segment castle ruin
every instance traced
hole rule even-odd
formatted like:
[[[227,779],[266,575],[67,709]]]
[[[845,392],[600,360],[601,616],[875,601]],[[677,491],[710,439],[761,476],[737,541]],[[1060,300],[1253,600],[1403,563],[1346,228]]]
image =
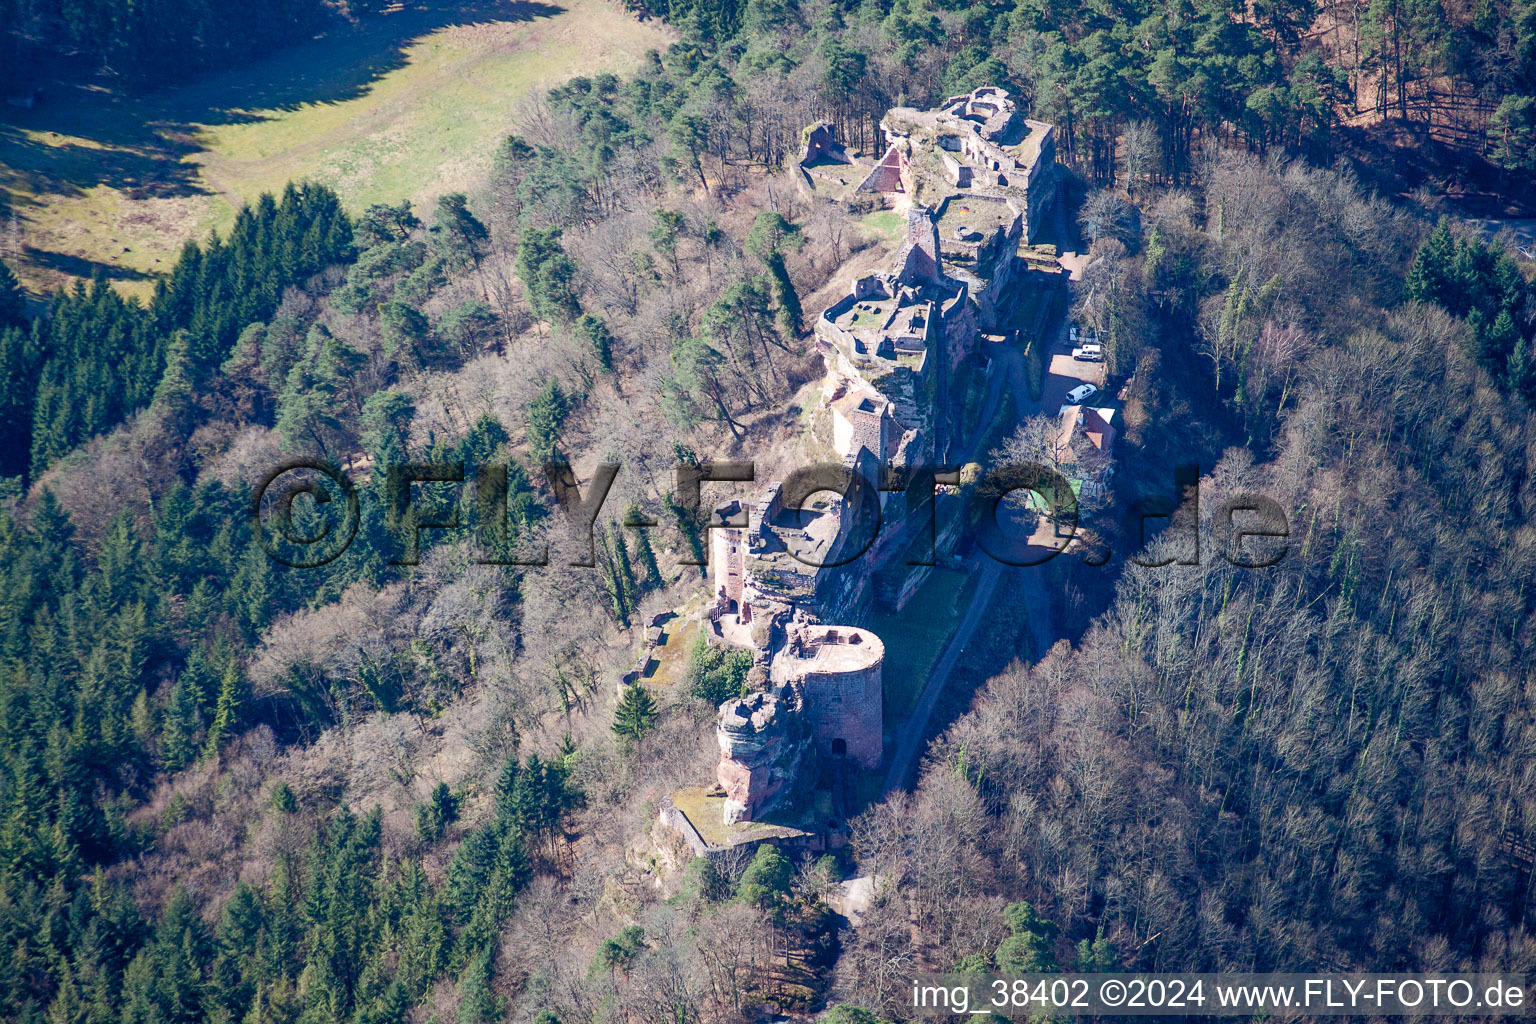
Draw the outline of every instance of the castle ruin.
[[[1033,236],[1056,196],[1052,126],[1020,117],[1007,90],[989,87],[946,100],[937,110],[891,109],[882,123],[888,149],[858,188],[880,194],[906,218],[905,237],[888,271],[863,278],[817,318],[814,334],[828,374],[823,392],[844,473],[876,482],[884,468],[913,469],[941,461],[949,449],[946,434],[949,376],[984,331],[997,331],[1008,287],[1016,279],[1019,244]],[[717,769],[726,822],[752,821],[790,802],[812,759],[871,770],[882,761],[884,644],[873,632],[852,626],[827,624],[859,606],[875,570],[887,562],[905,579],[892,588],[899,602],[929,568],[896,564],[913,537],[900,518],[901,492],[880,492],[878,499],[898,527],[882,530],[856,566],[836,564],[849,538],[851,493],[786,509],[782,483],[773,483],[751,504],[737,500],[720,504],[710,527],[711,640],[748,649],[768,689],[722,704],[716,729],[722,756]],[[806,159],[819,158],[837,145],[830,126],[818,123],[806,135]]]

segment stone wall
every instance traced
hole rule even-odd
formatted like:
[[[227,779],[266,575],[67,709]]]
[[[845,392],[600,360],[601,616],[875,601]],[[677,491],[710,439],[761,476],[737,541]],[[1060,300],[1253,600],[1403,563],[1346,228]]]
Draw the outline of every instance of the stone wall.
[[[775,660],[775,673],[782,676],[800,693],[818,752],[825,757],[847,757],[867,769],[879,767],[883,751],[883,642],[871,631],[845,626],[833,626],[799,623],[791,632],[785,651]]]
[[[883,711],[882,666],[877,663],[867,668],[847,673],[813,673],[804,679],[807,707],[819,752],[824,756],[846,756],[864,768],[872,770],[880,765],[883,751]]]
[[[742,599],[744,564],[746,542],[741,528],[716,527],[708,530],[710,546],[709,556],[715,596],[723,595],[727,601],[739,603]],[[745,513],[739,501],[730,501],[716,508],[716,516],[724,522],[734,522]]]
[[[807,164],[823,159],[843,160],[842,147],[836,140],[835,128],[830,122],[822,121],[810,126],[805,130],[804,144],[801,155],[800,164]]]
[[[857,187],[857,191],[870,191],[882,193],[910,193],[912,189],[911,175],[906,155],[893,144],[887,150],[880,161],[865,179]]]

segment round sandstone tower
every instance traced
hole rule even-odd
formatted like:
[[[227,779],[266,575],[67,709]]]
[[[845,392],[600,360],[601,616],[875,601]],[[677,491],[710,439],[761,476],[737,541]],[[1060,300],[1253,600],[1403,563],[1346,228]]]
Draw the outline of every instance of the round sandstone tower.
[[[882,640],[871,631],[849,626],[798,623],[790,628],[786,648],[774,661],[775,680],[788,683],[800,692],[817,747],[823,757],[847,757],[866,769],[876,768],[882,760],[883,693],[882,668],[885,650]]]

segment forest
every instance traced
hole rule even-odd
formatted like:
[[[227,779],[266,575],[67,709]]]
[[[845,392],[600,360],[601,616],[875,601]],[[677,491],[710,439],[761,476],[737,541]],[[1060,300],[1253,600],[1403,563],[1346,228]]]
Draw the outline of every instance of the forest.
[[[1205,207],[1222,209],[1221,222],[1191,220],[1187,195],[1169,193],[1149,212],[1200,283],[1186,293],[1185,317],[1161,320],[1163,342],[1136,363],[1160,376],[1146,397],[1193,451],[1219,422],[1195,426],[1174,373],[1202,379],[1231,414],[1209,450],[1199,499],[1205,527],[1225,497],[1259,492],[1294,510],[1287,557],[1270,571],[1244,571],[1207,552],[1198,565],[1124,566],[1106,610],[1073,642],[994,676],[930,751],[923,783],[911,798],[872,809],[859,842],[861,867],[902,877],[892,926],[865,928],[841,963],[848,991],[873,991],[893,1014],[904,997],[888,972],[892,943],[917,962],[1004,961],[1004,901],[1025,896],[1051,928],[1039,931],[1055,965],[1112,963],[1142,970],[1280,971],[1296,964],[1426,970],[1520,969],[1532,962],[1530,814],[1524,783],[1531,761],[1529,717],[1531,408],[1489,351],[1473,309],[1426,301],[1420,281],[1496,258],[1473,239],[1443,245],[1447,228],[1418,225],[1333,172],[1269,166],[1247,155],[1223,154],[1200,174]],[[1510,314],[1528,345],[1533,292],[1524,280],[1504,306],[1493,273],[1482,279],[1490,305]],[[1146,296],[1150,246],[1134,257],[1107,243]],[[1189,538],[1169,536],[1141,562],[1188,556]],[[1254,277],[1270,282],[1263,303],[1240,299]],[[1305,243],[1314,265],[1300,268],[1284,255]],[[992,936],[978,939],[972,920],[995,920]],[[907,916],[923,922],[919,943],[900,924]]]
[[[151,4],[120,0],[6,0],[0,8],[0,45],[6,58],[0,62],[0,83],[9,95],[31,93],[47,75],[61,73],[70,79],[88,78],[99,67],[138,90],[185,79],[202,71],[234,65],[305,38],[342,13],[336,4],[322,0],[279,0],[261,5],[219,5],[200,0],[157,0]],[[379,13],[384,5],[370,0],[346,6],[353,17]]]
[[[688,75],[671,79],[689,100],[687,117],[668,110],[665,129],[680,146],[775,164],[793,147],[807,104],[836,122],[846,138],[870,145],[884,110],[897,103],[1004,82],[1019,90],[1036,116],[1060,125],[1064,153],[1098,184],[1120,173],[1183,182],[1201,137],[1254,149],[1297,152],[1322,165],[1361,146],[1360,130],[1388,129],[1433,164],[1449,152],[1458,174],[1479,177],[1479,162],[1528,176],[1536,165],[1536,5],[1529,0],[1283,0],[1244,7],[1218,2],[1133,3],[1112,9],[1071,0],[863,0],[859,3],[798,3],[793,0],[626,0],[626,8],[642,17],[663,19],[683,33]],[[285,0],[260,7],[220,7],[201,0],[160,0],[152,4],[112,0],[6,0],[0,7],[0,41],[7,53],[0,79],[9,95],[30,93],[52,72],[74,82],[104,71],[110,80],[139,90],[241,62],[312,35],[332,22],[376,17],[390,6],[374,0]],[[1516,194],[1501,176],[1497,192]]]
[[[99,280],[41,299],[0,274],[0,944],[0,1019],[32,1022],[724,1021],[829,1008],[832,1024],[898,1019],[911,970],[1316,969],[1531,971],[1536,808],[1531,806],[1532,454],[1536,449],[1536,291],[1529,264],[1426,194],[1385,198],[1343,163],[1362,111],[1434,145],[1463,147],[1517,198],[1536,144],[1536,4],[1130,5],[748,2],[642,7],[682,36],[630,77],[578,77],[520,107],[484,191],[348,212],[321,181],[253,201],[225,234],[193,241],[142,304]],[[1239,492],[1270,494],[1290,513],[1289,556],[1276,567],[1053,563],[1055,648],[1026,659],[1003,621],[931,746],[915,790],[868,806],[844,855],[795,863],[768,847],[736,861],[673,863],[650,835],[657,800],[711,771],[715,701],[739,688],[747,666],[694,643],[675,692],[615,691],[634,628],[697,590],[701,530],[673,493],[672,467],[718,452],[778,460],[821,369],[805,330],[837,268],[881,256],[881,240],[844,210],[802,197],[776,171],[818,117],[866,147],[890,104],[929,102],[980,84],[1006,84],[1054,123],[1092,260],[1073,316],[1103,333],[1108,365],[1129,390],[1115,504],[1167,482],[1173,464],[1202,465],[1201,516]],[[6,43],[158,74],[167,52],[194,54],[183,70],[272,47],[338,12],[298,3],[246,25],[232,8],[9,2]],[[365,492],[358,541],[327,567],[294,571],[270,559],[251,532],[251,486],[295,453],[350,466]],[[543,464],[623,463],[596,530],[591,571],[480,564],[521,544],[569,544]],[[473,530],[416,529],[450,514],[478,526],[474,489],[426,482],[415,512],[399,515],[376,468],[405,461],[508,466],[492,487],[510,530],[483,551]],[[843,878],[879,875],[875,912],[848,930],[828,905]]]

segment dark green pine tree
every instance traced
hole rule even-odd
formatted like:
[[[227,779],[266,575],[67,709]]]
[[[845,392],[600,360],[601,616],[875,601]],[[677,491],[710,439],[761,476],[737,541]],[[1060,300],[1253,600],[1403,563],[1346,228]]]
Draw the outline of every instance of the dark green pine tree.
[[[794,871],[793,865],[770,844],[762,844],[757,850],[737,884],[737,896],[742,902],[776,916],[781,915],[789,900]]]
[[[31,549],[39,555],[36,568],[41,578],[36,600],[56,608],[65,597],[75,591],[81,576],[80,564],[74,543],[75,530],[73,524],[51,489],[46,489],[39,501],[30,524]]]
[[[227,739],[238,730],[243,687],[242,677],[236,662],[232,657],[227,663],[222,673],[219,691],[203,752],[205,757],[216,757]]]
[[[564,764],[545,761],[533,754],[522,769],[516,768],[516,761],[510,761],[501,781],[508,787],[499,789],[498,817],[522,833],[544,838],[552,842],[557,833],[564,814],[572,804],[574,795],[567,790]]]
[[[655,725],[658,715],[654,700],[642,684],[636,683],[626,689],[616,709],[612,730],[615,735],[632,743],[640,741]]]
[[[42,473],[57,459],[69,451],[75,439],[74,410],[68,393],[63,385],[53,380],[44,380],[39,383],[30,434],[29,473],[34,478]]]
[[[431,329],[426,317],[418,310],[406,302],[392,299],[379,305],[380,331],[385,354],[409,365],[420,361],[426,353]]]
[[[1074,968],[1078,973],[1106,973],[1116,970],[1118,963],[1116,951],[1112,943],[1104,937],[1103,925],[1100,925],[1093,940],[1083,939],[1077,944]]]
[[[240,628],[247,641],[253,642],[270,621],[274,608],[282,601],[281,576],[273,573],[271,559],[259,545],[252,543],[246,550],[224,596],[225,608]]]
[[[442,837],[448,825],[456,819],[458,812],[457,801],[446,783],[440,781],[432,792],[428,800],[417,806],[416,815],[416,831],[419,838],[428,843],[434,843]]]
[[[458,1017],[459,1024],[494,1024],[501,1018],[501,1005],[494,992],[494,948],[488,944],[480,949],[470,960],[459,979],[460,1003]]]
[[[1012,974],[1053,972],[1058,969],[1051,942],[1058,929],[1054,923],[1039,917],[1033,906],[1025,901],[1007,905],[1004,915],[1013,934],[999,945],[994,953],[994,961],[1001,972]]]
[[[1528,405],[1536,406],[1536,359],[1532,355],[1529,342],[1521,338],[1515,345],[1508,362],[1507,373],[1509,387],[1523,398]]]
[[[123,1021],[174,1024],[199,1024],[206,1019],[207,984],[202,975],[202,966],[210,961],[210,943],[195,906],[179,886],[172,894],[158,925],[153,943],[136,957],[124,975],[125,1003]]]
[[[499,419],[488,413],[481,416],[457,445],[456,458],[464,463],[470,471],[488,463],[507,440],[508,436]]]
[[[294,814],[298,809],[297,799],[287,781],[279,780],[272,789],[271,802],[273,809],[282,814]]]
[[[624,532],[617,524],[611,524],[609,530],[615,562],[615,575],[626,610],[625,621],[627,622],[631,614],[638,609],[639,588]]]
[[[492,941],[513,910],[517,895],[525,888],[532,877],[532,870],[523,836],[515,828],[502,828],[500,832],[492,871],[461,937],[465,948],[476,948]]]
[[[790,278],[782,254],[774,253],[766,260],[776,309],[775,315],[777,328],[781,338],[787,344],[792,344],[803,331],[803,313],[798,294]]]
[[[186,332],[177,331],[170,339],[167,349],[165,370],[155,389],[151,404],[152,413],[171,430],[183,437],[192,427],[196,411],[195,402],[198,385],[195,375]]]
[[[672,264],[674,275],[680,274],[680,265],[677,255],[677,241],[686,228],[686,222],[681,213],[675,211],[659,210],[654,215],[654,223],[649,236],[653,248],[658,254],[666,256]]]
[[[563,389],[555,378],[551,377],[528,408],[528,437],[530,450],[537,462],[547,462],[556,456],[562,424],[569,410],[569,401]]]
[[[0,326],[0,475],[18,475],[26,473],[29,467],[34,404],[40,367],[35,340],[36,332],[17,325],[8,327]]]
[[[495,790],[496,800],[496,812],[499,817],[510,817],[515,800],[515,788],[521,772],[521,765],[518,759],[514,756],[506,759],[499,775]]]
[[[0,262],[0,328],[22,326],[25,321],[25,294],[16,276],[7,264]]]
[[[525,231],[519,243],[516,259],[517,272],[525,287],[530,306],[541,321],[568,323],[578,317],[581,311],[575,288],[577,266],[560,243],[561,229],[554,228],[549,230],[531,229]]]
[[[599,365],[605,372],[612,372],[614,368],[613,361],[613,336],[606,323],[599,315],[589,313],[581,316],[574,325],[575,333],[590,346]]]
[[[256,997],[258,984],[261,979],[257,953],[265,937],[266,914],[261,894],[245,882],[238,882],[222,912],[216,935],[216,950],[210,976],[210,999],[231,1020],[237,1020],[243,1017]]]
[[[537,827],[539,820],[539,805],[543,782],[544,765],[540,759],[535,755],[530,757],[526,766],[519,766],[515,760],[510,760],[502,775],[501,782],[505,786],[499,790],[497,813],[500,820],[519,830],[531,830]]]
[[[289,373],[277,402],[276,425],[289,445],[326,455],[341,441],[341,416],[346,404],[345,396],[361,369],[365,357],[344,341],[336,338],[321,325],[315,325],[308,335],[305,354]]]
[[[470,831],[464,838],[449,865],[446,882],[446,904],[460,923],[468,923],[495,868],[500,842],[500,828],[493,823]]]
[[[1449,308],[1446,299],[1452,285],[1457,253],[1457,243],[1450,230],[1448,219],[1442,217],[1415,256],[1405,283],[1405,293],[1410,300],[1425,303],[1437,303]]]
[[[409,436],[410,425],[416,411],[414,402],[410,395],[400,391],[386,390],[371,394],[364,403],[359,422],[362,429],[361,438],[364,452],[378,460],[388,452],[405,450]]]
[[[474,264],[477,268],[490,237],[488,229],[468,208],[466,195],[460,193],[449,193],[439,199],[436,206],[434,230],[439,240],[461,265]]]
[[[172,687],[164,714],[160,740],[161,763],[169,771],[178,771],[192,762],[199,752],[198,735],[201,730],[198,701],[195,685],[191,682],[187,673],[183,673]]]
[[[1497,376],[1505,377],[1508,363],[1520,338],[1514,319],[1508,309],[1500,309],[1490,324],[1481,334],[1478,356],[1480,362]]]
[[[187,594],[197,582],[203,580],[208,569],[204,561],[204,546],[194,532],[196,508],[193,490],[177,480],[160,498],[154,510],[154,546],[157,573],[164,584],[177,594]]]
[[[786,268],[783,252],[803,245],[803,234],[799,226],[787,221],[778,212],[764,212],[756,218],[747,238],[747,248],[767,269],[776,309],[775,315],[779,334],[786,343],[792,343],[803,328],[801,303]]]

